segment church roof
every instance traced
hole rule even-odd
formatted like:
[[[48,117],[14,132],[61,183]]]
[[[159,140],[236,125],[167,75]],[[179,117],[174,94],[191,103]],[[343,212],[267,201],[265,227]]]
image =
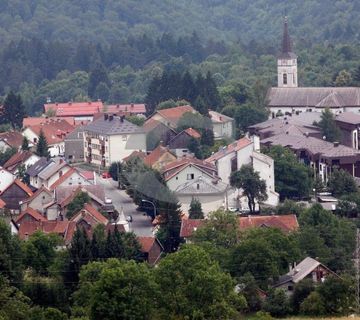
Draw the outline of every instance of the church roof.
[[[273,87],[268,92],[267,96],[268,106],[271,107],[303,107],[322,108],[327,107],[331,108],[352,107],[360,107],[360,88],[354,87],[307,87],[283,88]]]
[[[288,29],[288,21],[287,17],[285,17],[284,22],[284,27],[281,52],[278,58],[281,59],[295,59],[297,58],[296,54],[292,51],[292,44]]]

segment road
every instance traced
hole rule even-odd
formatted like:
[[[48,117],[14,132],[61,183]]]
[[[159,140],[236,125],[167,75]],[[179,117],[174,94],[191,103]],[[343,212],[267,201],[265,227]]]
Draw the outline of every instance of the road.
[[[134,232],[137,236],[153,236],[152,230],[152,226],[150,218],[143,212],[137,211],[137,207],[132,200],[126,193],[124,190],[117,190],[117,183],[111,179],[104,179],[97,175],[97,184],[102,185],[105,190],[106,197],[111,198],[113,204],[115,208],[119,213],[119,217],[118,222],[125,223],[127,216],[131,215],[133,219],[132,223],[129,224],[129,230]]]

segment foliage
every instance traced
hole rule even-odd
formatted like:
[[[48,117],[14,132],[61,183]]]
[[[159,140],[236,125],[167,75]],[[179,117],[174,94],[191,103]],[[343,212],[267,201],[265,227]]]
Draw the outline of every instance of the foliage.
[[[189,219],[203,219],[204,217],[200,201],[196,198],[192,198],[190,205],[189,212]]]
[[[322,112],[321,117],[321,119],[317,125],[320,127],[322,135],[324,136],[327,141],[332,141],[330,142],[339,141],[340,135],[340,130],[337,126],[333,114],[328,107]]]
[[[16,148],[9,148],[2,152],[0,152],[0,166],[4,165],[17,151]]]
[[[10,123],[13,129],[18,129],[22,128],[22,123],[25,116],[25,112],[23,103],[20,94],[17,94],[12,91],[10,91],[6,97],[6,98],[3,105],[3,113],[1,121],[3,123]]]
[[[87,192],[80,191],[69,204],[67,207],[67,211],[66,216],[69,220],[72,217],[82,209],[86,203],[90,203],[91,199]]]
[[[38,141],[36,147],[36,154],[41,157],[49,157],[50,155],[48,148],[48,143],[46,138],[42,129],[41,128]]]
[[[293,294],[292,295],[290,300],[293,312],[298,313],[300,309],[300,307],[304,301],[314,290],[314,284],[312,279],[304,279],[295,285]],[[311,302],[309,300],[306,304]],[[311,315],[315,315],[317,314],[313,314]]]
[[[144,124],[145,120],[144,118],[134,115],[132,116],[126,116],[126,118],[125,119],[130,122],[140,127]]]
[[[272,316],[279,317],[283,317],[290,313],[290,309],[289,302],[283,289],[276,288],[270,292],[264,304],[264,311],[269,312]]]
[[[334,194],[332,195],[338,196],[347,195],[352,193],[356,193],[358,190],[356,183],[354,179],[351,174],[346,171],[342,169],[335,169],[337,168],[333,169],[331,174],[328,180],[328,186],[329,190]]]
[[[354,218],[358,217],[358,213],[360,212],[360,196],[359,192],[355,192],[357,193],[346,194],[340,197],[339,201],[336,207],[336,214],[340,216],[350,218]]]
[[[230,182],[231,186],[238,189],[242,189],[243,194],[248,198],[248,205],[251,213],[255,213],[255,201],[260,202],[267,200],[266,184],[265,180],[260,179],[259,173],[254,171],[253,167],[250,165],[244,165],[237,171],[232,173],[230,177]]]
[[[114,181],[118,181],[119,180],[118,177],[121,170],[121,163],[119,162],[112,162],[110,166],[108,171],[111,177]]]
[[[303,203],[299,203],[292,200],[286,199],[276,207],[276,210],[277,214],[281,215],[294,214],[298,217],[305,209],[305,205]]]
[[[29,145],[29,141],[25,135],[23,138],[21,149],[21,150],[26,151],[28,151],[30,149]]]
[[[308,297],[301,303],[300,308],[300,312],[303,314],[313,316],[319,316],[325,314],[325,308],[323,300],[320,294],[316,291],[310,293]]]
[[[290,199],[300,199],[309,196],[311,189],[311,176],[309,168],[299,162],[293,152],[281,146],[273,146],[262,151],[274,159],[275,183],[275,190],[279,193],[282,200],[287,198]]]

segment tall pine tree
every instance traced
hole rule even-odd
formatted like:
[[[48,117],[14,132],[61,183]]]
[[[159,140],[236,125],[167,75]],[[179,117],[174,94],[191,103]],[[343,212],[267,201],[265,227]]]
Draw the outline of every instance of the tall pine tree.
[[[6,98],[4,102],[3,108],[4,108],[3,114],[4,120],[1,121],[5,123],[10,123],[13,128],[16,129],[22,128],[22,123],[25,116],[25,111],[21,96],[16,94],[12,91],[10,91]]]
[[[189,214],[189,218],[192,219],[203,219],[204,217],[204,216],[201,205],[200,201],[196,198],[192,198],[190,205]]]
[[[39,138],[38,141],[36,149],[36,154],[40,156],[41,157],[49,157],[50,155],[48,148],[48,144],[45,136],[43,130],[40,130]]]

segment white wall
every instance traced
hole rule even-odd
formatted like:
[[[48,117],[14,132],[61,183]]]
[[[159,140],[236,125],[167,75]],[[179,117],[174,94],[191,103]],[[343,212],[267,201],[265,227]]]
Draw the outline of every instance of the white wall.
[[[66,165],[68,166],[65,166],[52,175],[47,181],[38,181],[38,186],[36,187],[40,187],[43,185],[48,188],[54,183],[63,175],[68,171],[70,170],[70,166]],[[62,172],[62,174],[59,173]],[[39,180],[41,180],[40,178]]]
[[[1,140],[0,141],[0,152],[3,152],[10,148],[8,144]]]
[[[232,138],[233,136],[233,121],[229,121],[223,123],[213,122],[213,126],[214,136],[215,139],[228,138]]]
[[[88,185],[92,184],[91,182],[87,180],[77,172],[75,172],[58,186],[64,187],[65,186],[84,185]]]
[[[135,133],[137,134],[132,134],[118,135],[110,136],[109,151],[109,158],[107,164],[108,167],[112,162],[120,161],[124,158],[130,155],[133,151],[137,150],[146,151],[146,133]]]
[[[65,143],[63,142],[59,142],[61,143],[58,143],[50,145],[48,149],[51,157],[63,156],[65,151]]]
[[[16,178],[15,175],[12,174],[6,170],[2,168],[0,168],[0,193],[4,191],[15,179]]]
[[[225,206],[225,200],[226,196],[224,192],[220,194],[212,195],[196,195],[196,197],[201,203],[202,208],[204,215],[206,215],[213,211],[214,211],[222,207],[224,208]],[[191,201],[193,197],[192,195],[181,195],[177,194],[178,199],[181,205],[181,208],[182,212],[188,213]]]

